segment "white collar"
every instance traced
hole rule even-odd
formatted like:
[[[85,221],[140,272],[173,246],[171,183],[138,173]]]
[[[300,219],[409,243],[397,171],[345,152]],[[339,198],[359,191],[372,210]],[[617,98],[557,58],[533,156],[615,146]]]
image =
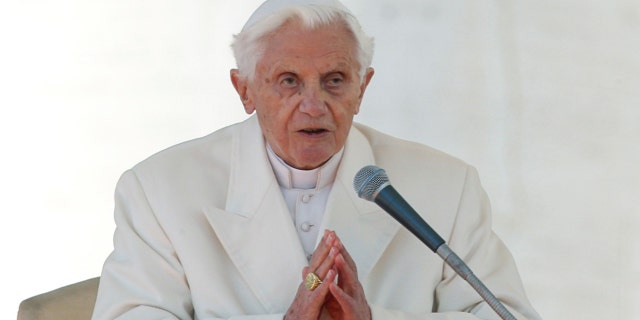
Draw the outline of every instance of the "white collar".
[[[333,183],[335,179],[340,162],[344,151],[344,146],[339,152],[334,155],[324,164],[321,167],[309,170],[302,170],[294,168],[287,164],[278,156],[277,156],[268,143],[266,143],[268,156],[275,175],[280,187],[288,189],[320,189]]]

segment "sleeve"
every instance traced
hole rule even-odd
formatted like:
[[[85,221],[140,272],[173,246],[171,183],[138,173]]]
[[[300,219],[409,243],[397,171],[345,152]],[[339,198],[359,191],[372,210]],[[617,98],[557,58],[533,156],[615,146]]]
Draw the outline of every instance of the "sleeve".
[[[105,262],[101,276],[97,299],[92,318],[93,320],[132,319],[194,319],[194,310],[187,280],[176,252],[158,220],[134,171],[126,171],[120,179],[116,188],[115,203],[115,212],[116,230],[114,234],[114,249]],[[283,314],[240,316],[230,318],[227,320],[279,320],[283,318]],[[202,319],[213,320],[223,319],[212,317]]]
[[[541,319],[526,297],[523,286],[514,261],[509,251],[491,228],[491,211],[488,198],[480,183],[476,170],[469,166],[460,200],[452,232],[447,242],[450,248],[463,259],[473,272],[493,293],[518,320],[537,320]],[[444,264],[442,280],[435,290],[436,312],[425,315],[413,315],[372,305],[371,308],[373,320],[393,319],[400,320],[432,320],[449,319],[454,320],[501,319],[496,313],[464,279],[456,274],[454,270]]]
[[[97,299],[92,319],[96,320],[105,319],[192,319],[193,310],[188,285],[179,261],[171,243],[158,222],[134,171],[126,171],[121,177],[116,188],[115,201],[115,214],[116,229],[114,235],[114,249],[105,262],[101,276]]]

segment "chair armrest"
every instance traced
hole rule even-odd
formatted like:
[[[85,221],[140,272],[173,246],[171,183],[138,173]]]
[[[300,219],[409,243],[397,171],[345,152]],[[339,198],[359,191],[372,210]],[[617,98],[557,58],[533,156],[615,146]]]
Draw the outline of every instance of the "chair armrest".
[[[17,320],[64,320],[87,320],[91,318],[96,299],[99,281],[99,277],[97,277],[56,289],[52,291],[37,295],[20,302]]]

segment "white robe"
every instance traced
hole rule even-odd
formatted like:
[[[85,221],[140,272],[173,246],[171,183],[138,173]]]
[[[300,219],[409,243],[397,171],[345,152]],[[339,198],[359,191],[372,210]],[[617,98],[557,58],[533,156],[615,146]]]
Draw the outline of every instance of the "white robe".
[[[105,262],[93,319],[282,319],[292,300],[301,281],[301,272],[307,261],[268,159],[257,118],[253,116],[243,122],[220,130],[205,137],[174,146],[151,157],[123,174],[116,189],[114,251]],[[475,170],[463,162],[425,146],[393,138],[355,123],[345,145],[344,155],[326,205],[326,229],[335,230],[357,264],[359,276],[375,320],[404,319],[499,319],[464,280],[459,277],[425,246],[373,203],[358,198],[351,186],[355,173],[365,165],[374,164],[386,169],[393,185],[485,283],[520,319],[536,319],[540,318],[526,299],[512,256],[491,230],[490,207]]]

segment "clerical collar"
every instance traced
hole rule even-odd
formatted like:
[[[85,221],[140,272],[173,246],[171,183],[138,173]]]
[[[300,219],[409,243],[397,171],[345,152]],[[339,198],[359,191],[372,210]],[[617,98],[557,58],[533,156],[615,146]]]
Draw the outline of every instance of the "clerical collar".
[[[294,168],[285,163],[279,156],[278,157],[267,142],[267,151],[270,162],[280,187],[288,189],[320,189],[332,183],[335,179],[337,171],[344,149],[344,147],[324,164],[321,167],[309,170],[302,170]]]

